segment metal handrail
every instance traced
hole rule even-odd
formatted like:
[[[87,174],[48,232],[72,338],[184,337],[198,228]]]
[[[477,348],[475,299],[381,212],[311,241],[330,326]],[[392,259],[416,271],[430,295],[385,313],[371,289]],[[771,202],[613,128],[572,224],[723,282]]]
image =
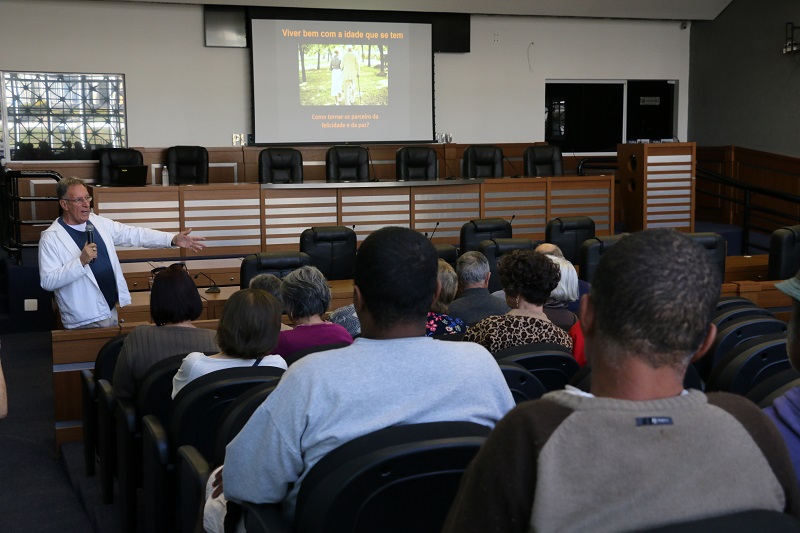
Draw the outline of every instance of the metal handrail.
[[[587,174],[583,173],[585,169],[602,170],[607,170],[614,171],[618,169],[618,159],[616,156],[612,157],[608,156],[599,156],[597,157],[587,157],[582,159],[577,166],[577,175],[582,176]]]
[[[3,207],[2,234],[2,248],[9,253],[14,254],[17,264],[21,264],[23,248],[38,247],[38,242],[24,242],[22,238],[22,226],[28,226],[48,224],[52,223],[53,219],[41,220],[23,219],[20,208],[21,203],[44,202],[57,202],[58,198],[54,196],[21,196],[19,186],[19,180],[25,178],[40,178],[51,179],[56,183],[63,178],[58,172],[49,170],[9,170],[5,172],[6,178],[2,184],[2,190],[0,194]]]
[[[769,248],[750,241],[750,231],[753,230],[770,233],[785,223],[763,216],[768,215],[778,218],[788,219],[800,223],[800,217],[769,207],[753,203],[752,195],[755,194],[800,204],[800,196],[773,190],[739,181],[708,169],[696,166],[696,178],[702,179],[732,187],[743,192],[744,198],[697,189],[696,192],[744,206],[742,217],[742,240],[741,244],[743,253],[749,253],[751,247],[762,250],[768,251]]]

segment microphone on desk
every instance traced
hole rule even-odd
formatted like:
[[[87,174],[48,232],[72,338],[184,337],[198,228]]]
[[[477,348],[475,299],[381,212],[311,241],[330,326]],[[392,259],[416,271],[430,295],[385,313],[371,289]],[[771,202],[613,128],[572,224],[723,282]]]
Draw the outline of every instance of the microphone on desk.
[[[451,170],[447,161],[447,158],[443,156],[442,160],[444,164],[446,169],[447,175],[444,180],[449,180],[456,179]]]
[[[514,164],[507,156],[503,156],[504,160],[508,162],[509,164],[513,169],[515,174],[510,177],[514,178],[518,178],[521,177],[521,176],[517,168]]]
[[[513,224],[513,220],[514,220],[516,216],[517,215],[513,214],[509,222],[509,225],[512,225]]]
[[[85,232],[86,232],[87,244],[92,244],[95,242],[94,239],[94,226],[89,222],[86,223]],[[90,263],[94,263],[95,259],[94,258],[90,260]]]
[[[430,241],[432,241],[434,235],[440,223],[441,222],[437,221],[431,234],[429,238]],[[426,235],[427,237],[427,234]]]
[[[219,287],[215,281],[209,276],[202,272],[197,272],[199,273],[193,276],[196,281],[200,275],[201,275],[211,281],[213,285],[205,290],[205,293],[220,293],[221,291]]]

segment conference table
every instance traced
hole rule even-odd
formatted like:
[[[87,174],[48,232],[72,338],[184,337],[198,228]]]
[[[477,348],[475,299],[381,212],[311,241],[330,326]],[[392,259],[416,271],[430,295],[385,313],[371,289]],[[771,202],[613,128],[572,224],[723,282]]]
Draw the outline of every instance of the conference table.
[[[613,234],[614,176],[562,176],[548,177],[437,180],[433,181],[378,181],[343,183],[309,182],[294,184],[229,183],[223,184],[132,187],[92,186],[95,213],[129,224],[176,232],[185,227],[206,238],[206,248],[198,254],[172,249],[116,248],[122,260],[156,260],[192,256],[208,258],[240,256],[266,251],[297,251],[301,232],[311,226],[352,226],[360,242],[376,229],[390,225],[409,227],[429,235],[435,244],[458,243],[461,225],[473,219],[495,217],[512,220],[515,237],[543,240],[546,222],[558,216],[590,216],[595,222],[597,235]]]

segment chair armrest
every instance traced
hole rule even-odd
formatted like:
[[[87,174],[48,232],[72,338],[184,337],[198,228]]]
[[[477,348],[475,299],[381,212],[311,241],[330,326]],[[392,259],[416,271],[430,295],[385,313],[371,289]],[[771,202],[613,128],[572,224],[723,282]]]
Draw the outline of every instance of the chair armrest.
[[[205,502],[205,489],[211,470],[209,463],[195,447],[190,445],[180,446],[177,452],[177,461],[178,479],[177,490],[178,520],[180,531],[187,532],[198,531],[198,523],[202,515]]]

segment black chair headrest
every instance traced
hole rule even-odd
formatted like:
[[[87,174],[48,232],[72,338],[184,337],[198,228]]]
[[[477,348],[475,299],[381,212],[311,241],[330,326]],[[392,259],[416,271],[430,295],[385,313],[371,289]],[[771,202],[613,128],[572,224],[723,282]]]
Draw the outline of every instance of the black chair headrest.
[[[344,226],[332,226],[330,227],[313,227],[312,229],[316,241],[344,241],[348,239],[348,231],[353,231]]]
[[[486,232],[501,231],[507,228],[508,222],[501,218],[487,218],[485,219],[477,219],[471,221],[477,232]]]

